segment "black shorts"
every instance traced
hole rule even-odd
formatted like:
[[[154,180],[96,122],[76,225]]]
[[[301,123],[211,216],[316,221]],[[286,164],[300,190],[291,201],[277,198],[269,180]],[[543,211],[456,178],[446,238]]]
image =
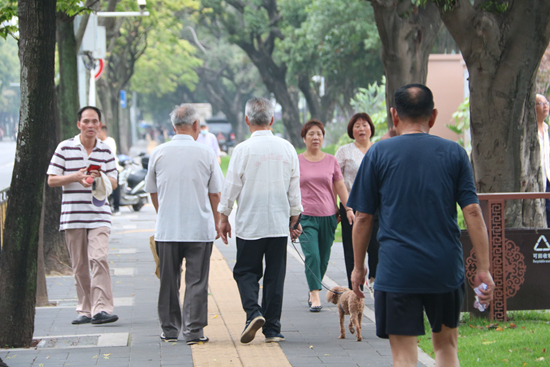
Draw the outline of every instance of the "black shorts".
[[[421,294],[394,293],[379,291],[374,291],[375,305],[376,333],[378,337],[387,339],[390,335],[401,335],[412,336],[425,335],[423,316],[424,309],[431,326],[432,331],[436,333],[442,331],[442,325],[452,328],[458,327],[460,314],[463,305],[465,292],[465,285],[463,284],[458,288],[447,293]]]

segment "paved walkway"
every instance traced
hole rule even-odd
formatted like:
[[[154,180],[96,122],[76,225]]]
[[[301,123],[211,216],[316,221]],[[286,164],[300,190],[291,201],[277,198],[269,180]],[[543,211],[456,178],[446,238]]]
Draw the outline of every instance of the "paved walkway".
[[[338,339],[339,331],[337,306],[323,302],[323,311],[314,315],[307,310],[307,288],[303,266],[296,251],[289,248],[282,327],[286,342],[266,344],[260,331],[250,345],[240,345],[239,338],[245,322],[245,315],[241,307],[237,288],[231,273],[235,260],[236,249],[234,238],[227,247],[218,240],[212,255],[209,296],[209,326],[204,330],[211,342],[190,347],[181,340],[177,343],[164,343],[159,340],[160,328],[156,311],[159,281],[154,274],[154,261],[149,248],[149,238],[154,232],[155,213],[151,205],[147,205],[138,213],[130,212],[128,208],[122,208],[122,215],[114,217],[110,246],[110,259],[115,300],[115,313],[121,318],[118,322],[102,326],[85,325],[75,326],[70,323],[75,317],[76,293],[72,277],[51,277],[47,278],[49,298],[54,306],[36,309],[34,337],[41,340],[37,348],[10,350],[0,349],[0,356],[8,366],[67,367],[109,366],[114,367],[197,366],[391,366],[391,355],[388,341],[375,337],[372,299],[367,297],[362,329],[363,341],[358,343],[348,332],[347,339]],[[325,281],[329,286],[347,284],[341,245],[335,243]],[[433,360],[424,354],[418,366],[433,366]]]

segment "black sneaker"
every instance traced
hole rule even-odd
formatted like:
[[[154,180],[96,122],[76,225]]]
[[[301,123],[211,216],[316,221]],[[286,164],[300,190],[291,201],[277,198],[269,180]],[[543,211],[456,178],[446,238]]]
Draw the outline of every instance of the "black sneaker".
[[[165,332],[161,333],[160,338],[162,340],[165,342],[177,342],[178,338],[176,337],[166,337],[164,333]]]
[[[90,323],[92,320],[91,318],[85,315],[80,315],[80,316],[72,321],[72,324],[75,325]]]
[[[275,335],[270,336],[266,336],[265,338],[265,342],[268,343],[277,342],[281,342],[285,340],[284,336],[280,333]]]
[[[94,324],[103,324],[115,322],[119,319],[117,315],[112,315],[106,312],[107,311],[101,311],[103,312],[98,313],[91,318],[91,323]]]
[[[205,343],[209,341],[209,338],[204,336],[201,337],[196,339],[186,341],[187,345],[192,345]]]
[[[241,340],[240,338],[241,343],[246,344],[252,342],[255,337],[256,332],[265,324],[265,319],[264,317],[260,315],[247,322],[247,324],[241,335]]]

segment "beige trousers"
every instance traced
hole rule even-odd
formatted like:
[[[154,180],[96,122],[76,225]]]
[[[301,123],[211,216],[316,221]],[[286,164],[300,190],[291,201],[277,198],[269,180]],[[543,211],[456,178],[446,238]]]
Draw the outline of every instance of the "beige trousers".
[[[79,315],[84,315],[91,317],[100,312],[105,311],[110,314],[113,312],[114,307],[110,271],[107,258],[108,257],[110,228],[104,226],[99,228],[87,229],[65,229],[65,236],[72,264],[73,272],[75,280],[78,302],[76,310]]]

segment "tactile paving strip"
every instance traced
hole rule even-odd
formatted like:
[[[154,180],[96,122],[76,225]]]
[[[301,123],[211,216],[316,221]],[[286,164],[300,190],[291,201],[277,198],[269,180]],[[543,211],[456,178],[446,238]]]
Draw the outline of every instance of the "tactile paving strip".
[[[248,367],[261,365],[265,367],[283,367],[291,365],[278,343],[266,343],[263,335],[259,329],[254,341],[246,345],[240,344],[240,336],[245,325],[246,315],[242,308],[238,288],[234,280],[233,275],[224,258],[214,245],[212,253],[210,267],[208,309],[208,326],[205,330],[205,335],[211,339],[208,343],[192,345],[193,362],[195,366],[236,366]],[[179,293],[183,298],[184,290],[184,283]]]

